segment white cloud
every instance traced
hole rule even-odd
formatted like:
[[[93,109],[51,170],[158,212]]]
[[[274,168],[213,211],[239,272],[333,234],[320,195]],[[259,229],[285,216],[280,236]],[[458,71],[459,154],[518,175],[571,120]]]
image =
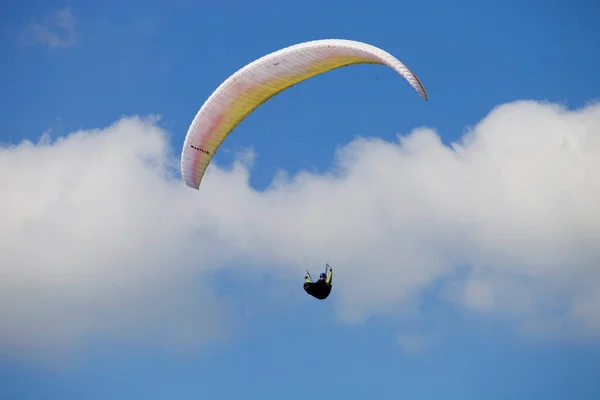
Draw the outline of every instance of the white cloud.
[[[322,175],[303,173],[291,180],[282,175],[263,193],[248,187],[248,157],[228,170],[212,165],[198,193],[167,172],[178,160],[168,143],[168,136],[152,120],[124,119],[108,129],[76,133],[53,143],[26,143],[0,150],[0,247],[0,352],[41,357],[66,349],[90,337],[111,337],[136,341],[153,331],[149,344],[195,347],[228,332],[210,284],[212,273],[240,259],[255,269],[276,267],[279,276],[303,276],[296,256],[312,267],[330,261],[335,271],[333,297],[343,321],[360,321],[369,315],[416,315],[422,291],[442,282],[441,299],[451,304],[510,324],[527,335],[599,339],[600,331],[600,108],[597,104],[572,112],[555,105],[517,102],[497,108],[452,149],[442,145],[434,130],[418,129],[394,144],[377,139],[359,139],[338,152],[337,171]],[[400,344],[421,347],[422,342],[400,335]],[[286,291],[268,294],[289,298]]]
[[[202,219],[195,210],[200,209],[192,194],[166,174],[169,150],[164,133],[153,125],[153,120],[126,119],[102,131],[78,132],[49,145],[47,137],[37,145],[25,142],[13,148],[3,149],[0,154],[0,184],[3,189],[0,201],[0,324],[0,351],[10,353],[24,353],[54,358],[60,350],[79,344],[78,340],[93,337],[134,337],[137,343],[151,331],[155,338],[172,346],[193,345],[221,334],[219,315],[222,310],[210,301],[210,290],[197,291],[191,283],[197,272],[209,271],[220,260],[215,245],[195,222]],[[205,233],[211,227],[204,225]]]
[[[75,19],[69,7],[62,9],[56,10],[39,21],[33,21],[28,24],[19,37],[19,41],[27,45],[41,44],[51,47],[69,47],[76,43],[76,36]]]

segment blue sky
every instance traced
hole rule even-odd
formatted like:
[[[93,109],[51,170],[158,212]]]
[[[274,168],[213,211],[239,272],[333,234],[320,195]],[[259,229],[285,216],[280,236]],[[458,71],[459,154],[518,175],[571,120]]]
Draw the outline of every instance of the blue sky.
[[[2,61],[0,182],[6,194],[0,202],[3,249],[0,269],[0,397],[8,399],[206,399],[384,398],[593,399],[600,397],[595,371],[600,360],[599,261],[600,220],[594,209],[600,199],[600,150],[599,71],[600,7],[589,1],[511,1],[501,4],[470,1],[384,2],[289,2],[224,0],[220,2],[141,2],[43,1],[9,2],[0,18]],[[276,96],[249,116],[224,143],[199,193],[186,187],[177,174],[162,167],[176,165],[187,129],[201,104],[224,79],[251,60],[291,44],[321,38],[345,38],[367,42],[391,52],[419,76],[430,96],[426,103],[394,71],[377,65],[355,66],[316,77]],[[327,302],[314,301],[301,290],[305,267],[316,277],[327,259],[334,266],[335,286]],[[281,169],[290,180],[265,192]],[[58,39],[43,28],[59,20],[63,23]],[[295,186],[292,177],[307,170],[306,185]],[[235,156],[250,149],[256,154],[251,164]],[[459,162],[451,153],[450,143],[461,143]],[[346,174],[332,177],[327,172],[341,165]],[[75,131],[86,131],[84,137],[68,137]],[[468,131],[473,141],[460,142]],[[51,140],[38,142],[45,132]],[[156,115],[159,121],[139,119]]]

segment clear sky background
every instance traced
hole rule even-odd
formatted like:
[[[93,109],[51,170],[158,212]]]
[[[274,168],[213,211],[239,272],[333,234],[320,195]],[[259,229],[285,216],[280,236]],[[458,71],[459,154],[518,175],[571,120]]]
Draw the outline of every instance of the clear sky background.
[[[10,1],[1,3],[0,106],[0,398],[5,399],[486,399],[600,399],[600,103],[600,6],[594,1],[343,1],[69,1]],[[390,68],[372,65],[348,67],[308,80],[270,100],[245,120],[222,145],[198,192],[185,186],[179,174],[179,158],[187,128],[204,101],[225,78],[252,60],[288,45],[324,37],[365,41],[392,53],[418,75],[430,97],[425,102]],[[328,261],[334,269],[334,288],[330,298],[322,302],[305,295],[302,286],[305,268],[316,277]]]

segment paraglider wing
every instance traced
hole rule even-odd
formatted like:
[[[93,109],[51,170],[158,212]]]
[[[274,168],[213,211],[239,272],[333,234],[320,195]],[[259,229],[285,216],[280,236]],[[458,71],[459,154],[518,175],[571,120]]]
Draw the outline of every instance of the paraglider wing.
[[[415,75],[403,64],[390,54],[379,48],[362,42],[339,39],[324,39],[297,44],[277,51],[262,57],[243,67],[223,82],[209,97],[198,112],[190,126],[185,139],[181,159],[181,169],[185,183],[192,188],[198,189],[206,169],[220,145],[231,131],[250,113],[273,96],[302,81],[331,70],[354,64],[379,64],[388,66],[402,75],[423,99],[427,100],[427,95],[423,86]]]

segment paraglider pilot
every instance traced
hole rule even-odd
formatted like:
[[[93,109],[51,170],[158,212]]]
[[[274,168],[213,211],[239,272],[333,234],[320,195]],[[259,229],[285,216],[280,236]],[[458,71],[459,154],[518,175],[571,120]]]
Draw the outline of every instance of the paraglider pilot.
[[[307,269],[305,276],[304,290],[309,294],[314,297],[320,300],[326,299],[329,295],[331,291],[332,285],[332,268],[326,263],[326,269],[328,274],[321,273],[318,281],[313,282],[309,272]]]

